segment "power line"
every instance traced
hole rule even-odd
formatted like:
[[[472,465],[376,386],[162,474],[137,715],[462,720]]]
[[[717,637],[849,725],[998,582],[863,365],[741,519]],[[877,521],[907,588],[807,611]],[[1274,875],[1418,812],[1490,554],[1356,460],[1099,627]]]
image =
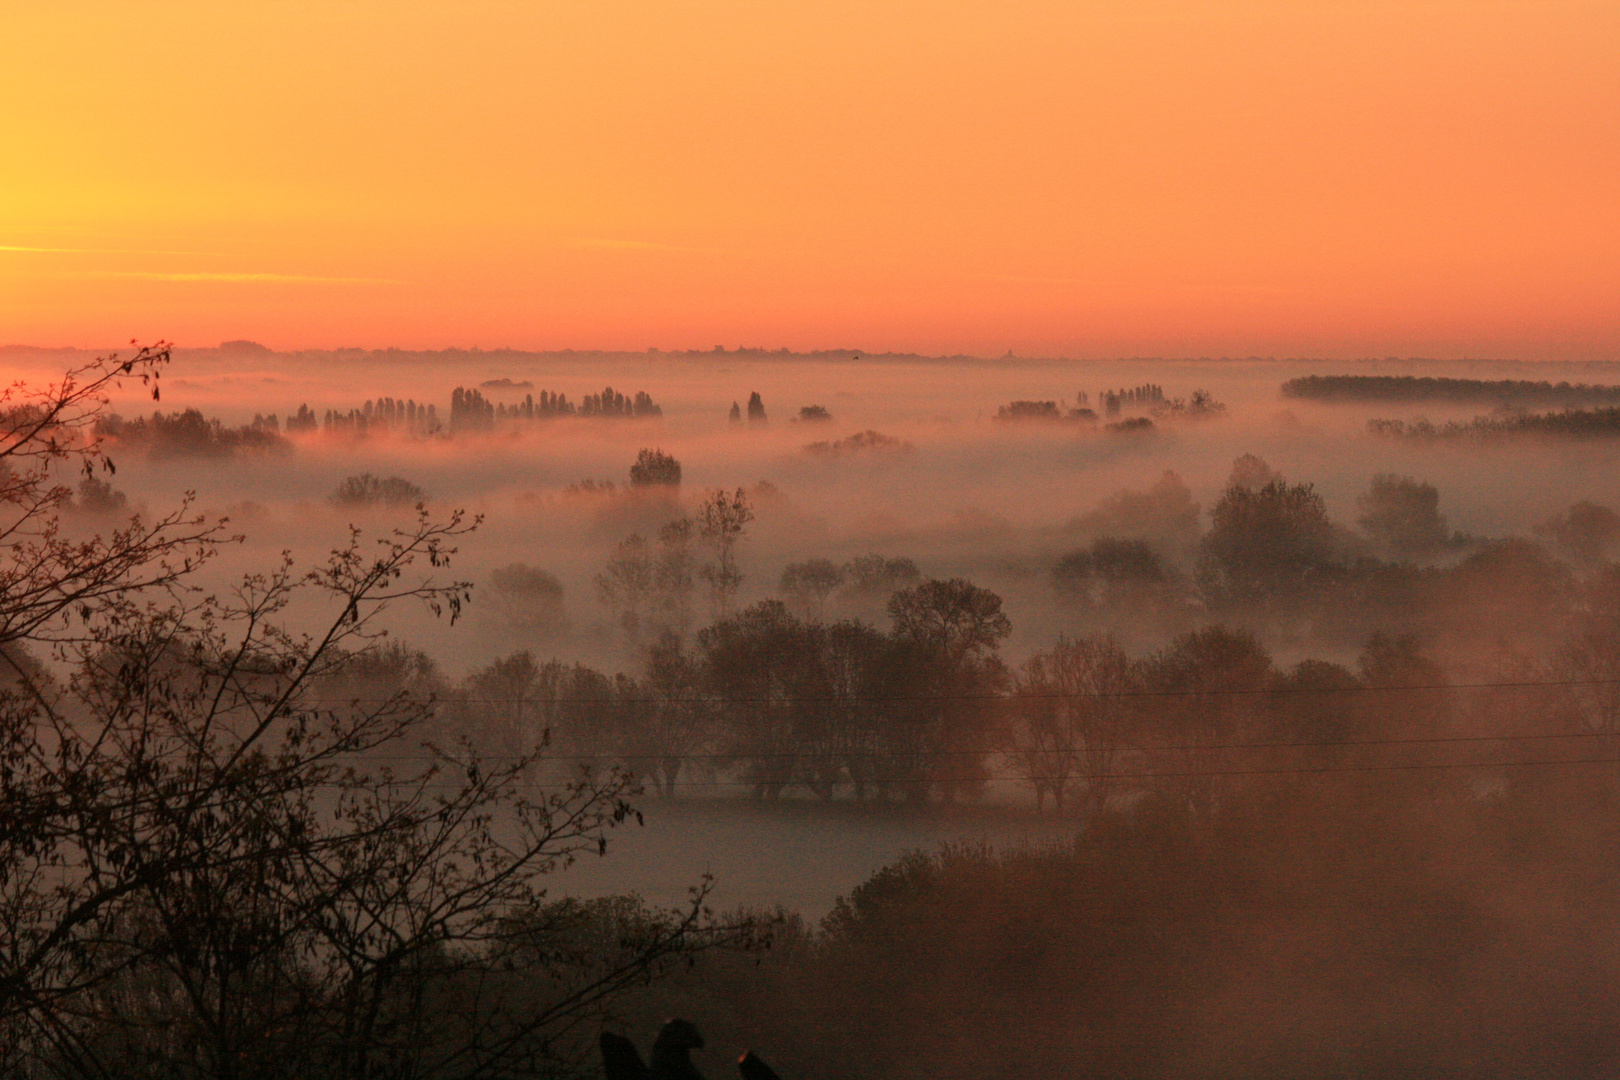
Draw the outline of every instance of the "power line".
[[[933,784],[965,784],[994,779],[1031,783],[1036,781],[1155,780],[1291,775],[1354,774],[1386,772],[1442,771],[1455,769],[1545,767],[1620,764],[1620,757],[1537,759],[1490,762],[1434,762],[1363,765],[1293,766],[1275,768],[1123,772],[1040,775],[960,776],[894,776],[861,778],[869,785],[900,784],[917,781]],[[770,786],[777,781],[737,780],[692,780],[679,782],[684,788],[756,788]],[[527,784],[537,790],[568,790],[572,785],[564,783]],[[805,781],[796,778],[780,782],[782,787],[806,785]],[[828,782],[846,786],[853,781],[841,780]],[[455,786],[430,784],[425,786],[438,788]]]
[[[1069,755],[1081,756],[1092,753],[1139,752],[1143,753],[1193,751],[1271,749],[1328,749],[1418,745],[1464,744],[1494,742],[1552,741],[1611,738],[1620,739],[1620,732],[1591,731],[1334,740],[1163,744],[1122,743],[1096,750],[1081,748],[994,748],[982,750],[932,750],[915,755],[933,758],[969,756],[986,757],[995,754],[1010,757]],[[906,751],[850,750],[762,752],[663,752],[627,753],[611,748],[542,755],[535,760],[565,762],[592,762],[607,759],[618,761],[656,761],[675,758],[685,761],[800,760],[812,761],[862,759],[884,760],[907,756]],[[426,755],[366,755],[413,761]]]
[[[1016,702],[1042,700],[1101,700],[1157,698],[1257,697],[1338,694],[1369,694],[1496,689],[1566,688],[1588,686],[1620,686],[1620,679],[1583,679],[1500,682],[1416,684],[1395,686],[1344,686],[1165,690],[1019,692],[974,694],[862,695],[731,696],[717,695],[636,697],[603,696],[509,697],[451,695],[422,703],[553,705],[568,704],[624,705],[629,704],[765,704],[786,705],[812,703],[869,704],[896,702],[995,701]],[[385,704],[398,698],[336,697],[310,697],[302,700],[320,703]]]

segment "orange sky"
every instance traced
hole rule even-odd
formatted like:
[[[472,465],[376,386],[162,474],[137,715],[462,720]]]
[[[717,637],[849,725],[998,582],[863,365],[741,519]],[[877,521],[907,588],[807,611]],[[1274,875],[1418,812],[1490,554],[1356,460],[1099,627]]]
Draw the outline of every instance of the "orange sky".
[[[884,2],[880,0],[338,0],[6,0],[0,46],[0,341],[96,346],[161,337],[196,346],[244,336],[275,346],[706,348],[716,344],[1084,355],[1177,354],[1620,356],[1620,3],[1615,0],[1066,0]]]

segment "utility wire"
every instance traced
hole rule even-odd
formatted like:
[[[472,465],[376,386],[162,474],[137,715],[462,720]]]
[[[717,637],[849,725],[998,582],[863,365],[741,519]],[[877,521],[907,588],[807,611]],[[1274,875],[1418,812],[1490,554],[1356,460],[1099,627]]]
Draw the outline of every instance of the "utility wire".
[[[1099,780],[1149,780],[1291,775],[1355,774],[1386,772],[1436,771],[1461,769],[1543,767],[1620,764],[1620,757],[1543,759],[1473,762],[1435,762],[1364,765],[1294,766],[1271,768],[1056,774],[1048,776],[1037,775],[963,776],[950,777],[922,776],[911,777],[899,776],[863,778],[864,783],[876,786],[920,781],[932,784],[975,783],[990,779],[1010,780],[1015,782]],[[682,788],[755,788],[771,786],[774,781],[725,780],[693,780],[679,782]],[[566,783],[539,783],[526,786],[541,790],[567,790],[573,786]],[[806,782],[795,778],[782,782],[780,786],[803,786]],[[847,786],[851,781],[841,780],[830,782]],[[455,786],[429,784],[428,788]]]
[[[467,697],[455,695],[432,699],[434,704],[524,704],[545,705],[568,704],[768,704],[978,701],[1097,700],[1159,698],[1253,697],[1337,694],[1369,694],[1490,689],[1563,688],[1585,686],[1620,686],[1620,679],[1569,680],[1419,684],[1395,686],[1353,686],[1167,690],[1022,692],[971,694],[868,695],[809,695],[788,697],[754,696],[710,696],[604,697],[573,696]],[[320,703],[383,704],[396,698],[338,697],[310,697],[302,700]]]
[[[1145,753],[1179,751],[1360,748],[1364,747],[1620,738],[1620,731],[1606,732],[1566,732],[1301,741],[1154,744],[1124,743],[1093,751],[1082,748],[998,748],[983,750],[933,750],[917,754],[928,758],[968,756],[984,757],[994,754],[1015,757],[1136,751]],[[674,751],[666,752],[626,753],[609,748],[537,756],[535,760],[589,762],[610,759],[620,761],[655,761],[673,758],[689,761],[890,759],[907,756],[905,751],[844,750],[767,752],[693,753]],[[426,755],[371,755],[367,757],[415,760]]]

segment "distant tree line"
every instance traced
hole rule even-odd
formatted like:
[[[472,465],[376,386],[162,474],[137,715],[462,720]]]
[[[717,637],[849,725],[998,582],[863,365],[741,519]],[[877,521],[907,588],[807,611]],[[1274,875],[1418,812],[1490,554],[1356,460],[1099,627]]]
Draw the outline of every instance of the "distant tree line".
[[[460,687],[443,686],[450,730],[507,753],[549,744],[556,766],[620,764],[670,796],[687,784],[775,801],[796,792],[816,798],[941,803],[977,799],[996,774],[1017,778],[1041,805],[1101,812],[1122,799],[1157,793],[1204,817],[1274,781],[1268,772],[1350,766],[1369,758],[1355,747],[1368,740],[1433,738],[1549,716],[1573,730],[1620,733],[1610,672],[1620,670],[1620,572],[1612,567],[1584,585],[1523,578],[1525,567],[1488,558],[1432,577],[1409,600],[1438,607],[1457,604],[1461,621],[1502,630],[1520,606],[1564,612],[1543,644],[1496,671],[1499,678],[1547,681],[1532,710],[1497,716],[1500,693],[1451,691],[1447,672],[1417,634],[1368,633],[1353,667],[1315,658],[1280,666],[1253,630],[1213,621],[1177,633],[1165,647],[1133,655],[1107,631],[1065,636],[1013,669],[1002,662],[999,648],[1012,629],[999,595],[962,579],[918,579],[910,562],[873,556],[861,570],[884,582],[887,630],[859,618],[826,618],[825,599],[857,570],[814,559],[783,573],[789,600],[763,600],[687,635],[665,621],[644,644],[640,671],[610,675],[580,664],[538,661],[525,650],[497,660]],[[1119,542],[1093,556],[1130,570],[1112,601],[1126,611],[1167,584],[1165,571],[1141,549]],[[644,570],[649,595],[668,588],[656,558]],[[1432,616],[1417,610],[1409,623],[1433,639]],[[1529,588],[1528,596],[1504,601],[1499,589]],[[1384,689],[1403,693],[1393,712]]]
[[[1019,400],[999,407],[994,419],[1004,422],[1025,422],[1029,421],[1044,422],[1094,422],[1098,415],[1089,408],[1080,407],[1064,410],[1056,401],[1050,400],[1041,401]]]
[[[813,455],[834,457],[850,455],[908,453],[916,448],[910,442],[869,429],[840,439],[819,441],[808,444],[804,447],[805,452]]]
[[[662,415],[662,410],[645,391],[637,391],[631,398],[608,387],[597,394],[588,394],[582,399],[579,410],[580,416],[625,417],[654,417]]]
[[[1368,431],[1379,437],[1417,441],[1436,441],[1466,439],[1486,440],[1519,437],[1586,438],[1613,438],[1620,435],[1620,406],[1587,410],[1569,409],[1541,414],[1513,412],[1476,417],[1468,422],[1451,421],[1438,425],[1428,420],[1369,419]]]
[[[828,801],[845,791],[857,800],[899,798],[916,803],[959,800],[982,789],[1007,677],[997,650],[1011,628],[998,596],[961,579],[922,582],[894,593],[887,605],[894,627],[886,633],[858,620],[801,620],[780,600],[765,600],[701,628],[691,642],[667,628],[645,648],[642,673],[609,676],[579,664],[539,663],[524,651],[496,661],[446,696],[450,728],[515,752],[548,738],[563,762],[620,763],[671,795],[684,776],[733,785],[759,799],[776,800],[795,787]]]
[[[554,729],[581,754],[656,758],[661,791],[694,774],[774,800],[793,790],[834,797],[939,801],[976,796],[999,755],[1022,764],[1038,801],[1060,803],[1097,773],[1152,729],[1191,724],[1190,745],[1211,746],[1238,733],[1268,739],[1290,721],[1272,708],[1273,692],[1339,692],[1370,684],[1368,672],[1399,652],[1407,669],[1442,678],[1419,644],[1475,669],[1504,663],[1499,642],[1511,638],[1549,671],[1620,664],[1620,635],[1574,639],[1569,629],[1620,594],[1609,559],[1620,546],[1620,514],[1597,504],[1578,503],[1537,530],[1547,543],[1468,537],[1450,528],[1435,485],[1395,474],[1377,474],[1357,501],[1356,533],[1334,522],[1314,485],[1291,482],[1253,454],[1238,458],[1205,531],[1186,485],[1169,473],[1146,492],[1121,492],[1073,523],[1095,539],[1055,559],[1050,572],[1052,594],[1075,630],[1015,671],[1002,666],[998,646],[1011,629],[999,595],[965,580],[925,580],[912,560],[875,554],[840,563],[821,557],[790,563],[780,573],[776,599],[733,610],[742,577],[737,552],[752,513],[741,493],[714,492],[698,516],[671,521],[651,537],[633,533],[616,547],[596,580],[597,592],[626,641],[657,673],[609,675],[571,667],[595,710],[585,727]],[[1364,655],[1359,674],[1316,660],[1288,672],[1276,667],[1258,635],[1263,627]],[[1134,631],[1172,642],[1159,651],[1129,658],[1122,636]],[[1097,697],[1145,698],[1097,713]],[[714,622],[693,631],[703,594]],[[1032,768],[1040,755],[1054,758],[1051,769]]]
[[[571,416],[618,418],[641,418],[662,416],[662,410],[644,390],[629,397],[606,386],[600,393],[587,394],[576,407],[564,394],[541,390],[538,395],[526,394],[523,401],[509,404],[488,401],[479,390],[457,387],[452,393],[450,427],[451,433],[490,429],[499,421],[514,420],[529,421]]]
[[[1137,410],[1153,416],[1197,420],[1223,415],[1226,407],[1215,400],[1209,391],[1197,388],[1188,399],[1167,397],[1161,385],[1148,383],[1134,387],[1098,391],[1097,402],[1105,418],[1119,418],[1126,410]],[[1090,395],[1082,390],[1076,395],[1075,406],[1065,406],[1054,400],[1018,400],[998,408],[994,419],[1005,422],[1033,421],[1044,422],[1091,423],[1098,419],[1098,413],[1089,407]],[[1114,431],[1144,430],[1144,425],[1130,423],[1142,417],[1134,417],[1109,426]]]
[[[306,405],[301,404],[295,413],[289,414],[285,422],[285,430],[288,434],[321,430],[329,434],[363,436],[374,431],[419,435],[429,435],[439,430],[436,407],[427,404],[419,405],[413,399],[399,400],[389,397],[366,401],[361,408],[344,411],[328,409],[320,417]],[[283,425],[276,413],[262,415],[256,413],[250,426],[271,432],[281,432]]]
[[[1620,403],[1620,386],[1525,380],[1483,380],[1462,378],[1374,375],[1307,375],[1288,380],[1281,385],[1283,397],[1333,402],[1346,401],[1485,403],[1521,405],[1592,405]]]
[[[1098,393],[1098,402],[1106,416],[1118,416],[1125,407],[1150,408],[1163,402],[1167,399],[1161,385],[1147,383],[1135,387],[1113,390],[1106,389]]]
[[[125,418],[109,413],[94,421],[93,434],[129,447],[141,449],[154,459],[183,458],[226,458],[242,454],[286,454],[292,451],[292,443],[269,427],[252,425],[228,426],[216,418],[207,418],[196,408],[173,413],[154,412],[148,417]]]
[[[1583,501],[1537,528],[1542,544],[1527,538],[1484,538],[1457,532],[1443,515],[1436,486],[1404,475],[1377,474],[1356,501],[1355,530],[1334,521],[1314,484],[1290,482],[1251,454],[1235,461],[1231,476],[1202,531],[1200,509],[1180,479],[1169,473],[1147,492],[1120,492],[1068,525],[1092,540],[1057,558],[1050,573],[1053,593],[1082,626],[1102,629],[1114,624],[1164,634],[1184,631],[1202,619],[1305,633],[1332,648],[1359,642],[1387,627],[1400,626],[1461,663],[1487,663],[1498,640],[1545,643],[1557,638],[1587,602],[1590,577],[1620,550],[1620,519],[1611,508]]]
[[[419,404],[412,399],[400,400],[388,397],[365,401],[362,407],[345,412],[327,410],[323,416],[322,427],[325,432],[364,435],[374,431],[410,435],[430,435],[440,430],[436,407],[430,404]]]

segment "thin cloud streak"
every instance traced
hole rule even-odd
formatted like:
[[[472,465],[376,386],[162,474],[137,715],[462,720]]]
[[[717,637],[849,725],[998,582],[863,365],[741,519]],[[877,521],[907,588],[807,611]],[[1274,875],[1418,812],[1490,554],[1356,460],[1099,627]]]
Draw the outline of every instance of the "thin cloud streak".
[[[328,284],[347,285],[360,284],[405,285],[410,283],[396,279],[357,277],[338,277],[252,272],[163,272],[141,271],[88,271],[79,276],[182,282],[268,283],[301,284]]]
[[[25,246],[18,245],[0,245],[0,252],[25,253],[115,254],[138,255],[174,255],[224,257],[224,253],[216,252],[132,249],[91,249]]]

